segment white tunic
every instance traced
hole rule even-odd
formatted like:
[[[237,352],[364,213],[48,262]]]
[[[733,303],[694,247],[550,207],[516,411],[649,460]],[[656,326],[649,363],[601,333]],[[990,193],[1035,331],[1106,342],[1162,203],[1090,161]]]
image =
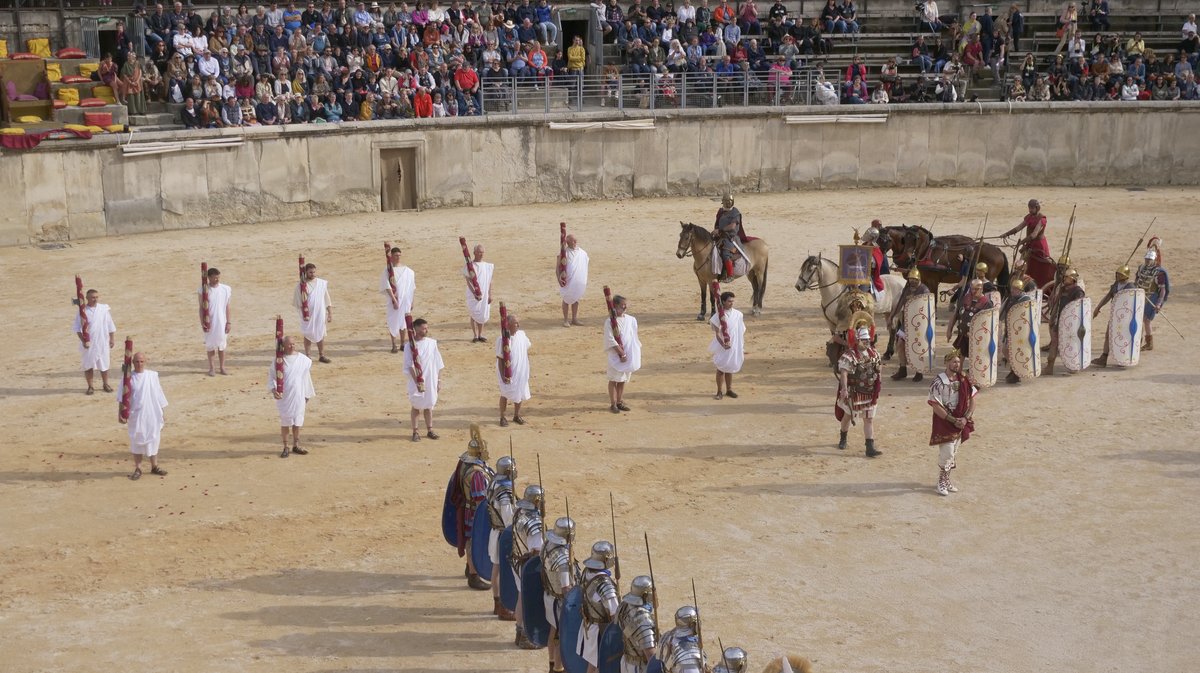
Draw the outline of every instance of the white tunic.
[[[168,404],[160,384],[158,373],[151,370],[146,370],[141,373],[132,372],[130,384],[132,390],[129,417],[127,424],[130,440],[130,451],[136,455],[155,456],[158,452],[164,420],[163,410]],[[117,400],[122,399],[124,382],[117,387]]]
[[[638,328],[636,318],[630,315],[626,314],[617,318],[618,328],[626,354],[626,362],[621,362],[616,350],[617,343],[612,331],[611,320],[605,319],[603,327],[604,346],[606,350],[608,362],[608,377],[610,381],[624,382],[629,380],[632,374],[641,368],[641,358],[640,354],[641,346],[638,336]]]
[[[476,278],[482,295],[481,299],[476,300],[469,281],[465,283],[465,296],[467,309],[471,319],[477,323],[483,324],[487,322],[490,316],[490,289],[494,266],[491,262],[471,262],[475,270]],[[464,266],[463,275],[467,278],[467,272]]]
[[[88,320],[88,328],[89,343],[86,348],[79,341],[79,350],[82,356],[82,371],[97,369],[108,372],[110,364],[110,352],[109,341],[110,337],[116,330],[108,305],[98,303],[93,307],[84,307]],[[81,321],[77,312],[72,326],[75,334],[81,333]]]
[[[588,279],[589,258],[587,253],[581,248],[567,249],[566,258],[566,286],[559,286],[559,294],[564,303],[573,304],[581,300],[585,293]]]
[[[510,355],[512,374],[509,383],[505,383],[501,374],[501,364],[497,364],[497,377],[501,396],[514,403],[520,403],[531,398],[529,386],[530,370],[528,354],[531,343],[524,331],[519,329],[510,338]],[[496,355],[499,359],[502,355],[503,339],[496,339]]]
[[[407,344],[404,350],[404,359],[403,363],[404,373],[407,380],[407,392],[412,408],[420,410],[433,409],[438,399],[438,384],[440,376],[440,370],[445,367],[436,340],[432,338],[426,337],[416,342],[420,362],[423,370],[424,392],[418,392],[416,381],[412,377],[412,347]]]
[[[275,401],[282,427],[302,427],[304,423],[306,402],[316,394],[311,378],[312,360],[301,353],[294,353],[284,357],[284,383],[282,397]],[[275,366],[273,361],[269,371],[268,388],[273,394],[275,390]]]
[[[730,348],[726,349],[715,334],[709,346],[709,351],[713,356],[713,362],[719,372],[732,374],[739,372],[744,362],[744,339],[745,329],[743,313],[736,309],[731,309],[725,312],[726,323],[729,334]],[[715,328],[720,329],[720,320],[719,315],[714,315],[709,322]]]
[[[209,308],[208,313],[210,328],[204,335],[204,340],[207,351],[225,351],[227,346],[226,321],[229,304],[231,297],[231,286],[219,283],[216,287],[208,286]],[[203,287],[197,293],[203,295]]]
[[[405,314],[411,312],[415,293],[415,274],[409,267],[402,265],[393,267],[393,277],[395,281],[399,307],[394,306],[391,300],[390,288],[386,267],[381,275],[380,292],[385,296],[387,323],[390,334],[394,337],[399,336],[405,329]]]
[[[331,299],[328,289],[328,284],[326,280],[318,278],[307,282],[308,288],[308,303],[310,320],[304,320],[301,302],[300,284],[297,282],[293,303],[299,312],[302,335],[311,342],[319,342],[325,339],[327,328],[327,308],[331,306]]]

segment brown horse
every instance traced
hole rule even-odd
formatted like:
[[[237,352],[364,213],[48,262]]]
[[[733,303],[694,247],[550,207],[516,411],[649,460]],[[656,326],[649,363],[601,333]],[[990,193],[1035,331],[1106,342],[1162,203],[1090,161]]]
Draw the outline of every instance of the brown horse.
[[[907,261],[920,264],[921,280],[935,296],[941,283],[957,284],[962,280],[961,271],[972,264],[978,242],[969,236],[953,235],[934,237],[927,228],[916,226],[905,226],[901,245],[902,257]],[[987,278],[996,283],[1003,296],[1007,296],[1010,276],[1010,269],[1007,257],[1001,248],[989,243],[983,243],[976,260],[988,265]]]
[[[694,271],[700,287],[701,310],[696,319],[702,321],[708,318],[708,297],[711,292],[711,282],[719,278],[712,272],[711,257],[714,243],[710,230],[691,223],[681,223],[681,231],[676,253],[679,260],[691,255],[694,259]],[[766,286],[768,266],[768,247],[763,239],[755,239],[744,245],[752,263],[747,275],[752,287],[751,313],[756,316],[761,313]],[[711,310],[716,312],[715,297]]]

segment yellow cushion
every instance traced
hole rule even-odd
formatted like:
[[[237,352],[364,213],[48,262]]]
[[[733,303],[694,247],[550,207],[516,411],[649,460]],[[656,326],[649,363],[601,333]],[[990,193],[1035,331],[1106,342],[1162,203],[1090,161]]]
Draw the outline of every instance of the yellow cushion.
[[[23,123],[39,123],[43,121],[42,118],[36,115],[25,115],[17,118],[16,122]]]
[[[85,131],[89,130],[89,127],[84,125],[78,124],[68,123],[70,124],[64,124],[63,127],[65,129],[75,131]]]
[[[25,130],[21,128],[8,127],[6,128],[0,128],[0,135],[25,135]]]
[[[51,58],[52,56],[50,49],[50,42],[48,38],[34,38],[27,40],[27,51],[35,54],[43,58]]]
[[[85,128],[94,134],[104,133],[105,129],[98,126],[86,126]]]
[[[124,125],[118,124],[113,124],[106,127],[106,131],[115,133],[124,131]]]
[[[104,98],[108,98],[114,96],[114,92],[112,87],[104,85],[93,87],[92,94],[93,97]]]
[[[79,75],[89,77],[94,73],[98,71],[99,65],[98,63],[80,63],[78,66]]]
[[[50,82],[59,82],[62,77],[61,63],[46,63],[46,71],[47,77]]]
[[[0,58],[7,58],[8,52],[7,40],[0,39]]]
[[[60,100],[65,102],[69,105],[78,105],[80,98],[80,94],[78,89],[66,87],[58,89],[55,96]]]

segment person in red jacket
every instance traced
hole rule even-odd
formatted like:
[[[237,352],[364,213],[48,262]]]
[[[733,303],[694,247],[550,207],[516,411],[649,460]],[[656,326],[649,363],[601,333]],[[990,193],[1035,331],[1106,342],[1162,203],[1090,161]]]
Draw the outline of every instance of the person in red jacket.
[[[419,87],[413,97],[413,106],[415,118],[428,118],[433,116],[433,102],[428,90],[424,87]]]

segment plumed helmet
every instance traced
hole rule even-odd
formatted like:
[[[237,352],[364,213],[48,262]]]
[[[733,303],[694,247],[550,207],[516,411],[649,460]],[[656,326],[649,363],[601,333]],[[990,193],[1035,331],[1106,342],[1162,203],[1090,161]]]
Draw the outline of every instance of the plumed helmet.
[[[722,198],[722,206],[726,208],[730,208],[734,206],[734,196],[730,193],[725,193]]]
[[[510,456],[503,456],[495,462],[495,475],[497,479],[505,477],[510,481],[516,481],[518,474],[516,460]]]
[[[722,663],[730,673],[743,673],[747,670],[748,664],[748,655],[746,651],[739,647],[729,647],[724,649],[722,656],[723,660]]]
[[[1010,287],[1012,291],[1018,292],[1022,292],[1024,289],[1024,282],[1019,278],[1013,278],[1010,283]]]
[[[488,460],[487,443],[482,437],[480,426],[476,423],[472,423],[470,427],[470,434],[471,438],[468,444],[467,451],[468,456],[479,458],[485,461]]]
[[[591,556],[582,564],[587,568],[594,570],[606,570],[612,568],[615,562],[616,554],[613,546],[609,541],[601,540],[593,544],[591,551]]]
[[[910,280],[921,280],[921,275],[919,269],[914,265],[908,272],[905,277]]]
[[[650,577],[645,575],[639,575],[632,580],[630,590],[635,596],[644,597],[653,592],[653,583]]]
[[[541,509],[544,499],[544,490],[540,485],[534,484],[526,485],[523,495],[523,499],[535,505],[536,508]]]
[[[1069,256],[1064,254],[1058,260],[1057,264],[1062,267],[1068,267],[1072,264]]]
[[[684,628],[689,628],[694,630],[699,620],[698,610],[693,606],[683,606],[676,611],[675,616],[675,622],[677,627]]]
[[[1116,274],[1117,278],[1124,280],[1128,280],[1131,275],[1131,270],[1129,266],[1123,265],[1116,270]]]
[[[575,535],[575,524],[572,519],[565,517],[560,517],[554,521],[554,533],[568,542],[573,542]]]
[[[1157,259],[1157,252],[1153,249],[1148,249],[1144,255],[1144,259],[1153,261]]]

